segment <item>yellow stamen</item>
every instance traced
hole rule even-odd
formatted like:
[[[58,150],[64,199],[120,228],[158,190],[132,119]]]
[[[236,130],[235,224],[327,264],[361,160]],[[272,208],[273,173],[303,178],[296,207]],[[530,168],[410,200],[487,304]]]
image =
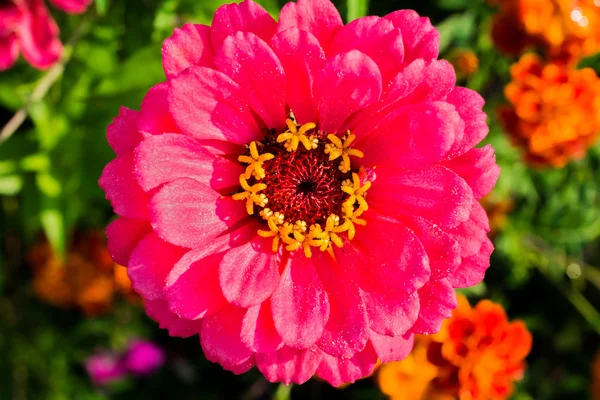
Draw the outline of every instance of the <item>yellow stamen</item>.
[[[263,194],[257,193],[267,188],[267,184],[259,183],[250,186],[247,181],[243,173],[239,178],[239,182],[244,192],[234,194],[232,197],[235,200],[246,200],[246,210],[251,216],[254,212],[254,206],[255,204],[261,207],[265,207],[268,201],[267,197]]]
[[[325,145],[325,153],[329,155],[329,160],[332,161],[342,156],[342,159],[339,168],[341,172],[346,173],[350,171],[351,167],[350,156],[354,156],[362,159],[364,156],[363,152],[349,147],[356,138],[356,136],[349,131],[343,142],[340,138],[330,133],[327,137],[331,143]]]
[[[316,149],[318,146],[318,140],[313,136],[306,136],[307,132],[316,128],[316,124],[312,123],[307,123],[303,125],[298,130],[298,126],[292,119],[286,119],[286,123],[288,127],[288,130],[277,137],[277,142],[280,143],[285,142],[284,147],[289,151],[296,151],[300,143],[302,143],[306,150]]]
[[[249,147],[250,151],[250,156],[243,155],[238,157],[238,161],[249,164],[246,169],[244,175],[245,179],[250,179],[251,176],[253,176],[258,180],[259,180],[265,177],[265,171],[262,165],[266,161],[273,159],[274,155],[270,153],[259,154],[256,141],[251,142]]]

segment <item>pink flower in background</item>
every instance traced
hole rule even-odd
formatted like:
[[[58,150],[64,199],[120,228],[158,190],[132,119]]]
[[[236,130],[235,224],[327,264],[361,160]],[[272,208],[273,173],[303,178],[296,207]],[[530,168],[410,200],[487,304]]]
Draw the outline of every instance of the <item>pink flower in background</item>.
[[[109,352],[93,355],[87,358],[85,362],[85,367],[93,383],[102,386],[122,379],[126,376],[127,371],[119,356]]]
[[[151,341],[143,340],[137,340],[130,345],[124,359],[125,368],[130,372],[136,375],[148,375],[154,372],[163,365],[165,358],[164,350]]]
[[[300,0],[282,8],[279,23],[253,1],[219,7],[210,26],[186,24],[163,43],[163,64],[168,81],[151,88],[137,112],[124,107],[107,130],[107,140],[118,156],[105,169],[99,181],[119,218],[108,226],[109,249],[116,262],[126,266],[134,289],[145,299],[147,313],[173,336],[199,335],[206,358],[237,374],[256,366],[271,381],[303,383],[315,374],[336,386],[371,374],[378,358],[383,362],[403,359],[412,348],[414,333],[435,333],[456,306],[454,288],[473,286],[483,279],[493,247],[487,236],[489,221],[478,201],[493,188],[499,173],[492,147],[474,148],[488,133],[482,98],[471,90],[457,86],[453,66],[438,58],[439,34],[429,21],[406,9],[385,16],[360,18],[344,26],[336,8],[327,0]]]
[[[63,47],[58,36],[59,29],[42,0],[7,0],[0,5],[0,70],[6,70],[14,64],[20,53],[34,67],[40,69],[47,68],[57,61],[61,54]],[[80,13],[85,11],[91,0],[52,0],[51,2],[57,7],[68,13]]]

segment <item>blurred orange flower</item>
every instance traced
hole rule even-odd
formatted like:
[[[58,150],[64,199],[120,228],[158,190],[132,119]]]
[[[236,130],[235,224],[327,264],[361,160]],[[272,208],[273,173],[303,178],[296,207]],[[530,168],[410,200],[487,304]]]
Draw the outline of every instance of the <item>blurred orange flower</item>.
[[[109,255],[103,235],[96,232],[90,232],[76,237],[63,262],[53,251],[47,241],[43,241],[30,250],[28,258],[34,270],[33,288],[38,297],[47,302],[65,308],[80,308],[87,316],[94,316],[109,310],[111,306],[116,292],[120,292],[131,300],[136,298],[128,278],[125,267],[115,264]]]
[[[588,147],[595,143],[600,131],[600,80],[594,71],[588,68],[577,70],[555,63],[544,64],[537,55],[525,54],[511,69],[512,81],[505,87],[505,95],[510,105],[499,110],[499,118],[515,143],[524,148],[527,160],[534,164],[561,167],[571,159],[578,159],[584,156]]]
[[[448,59],[454,67],[458,77],[467,77],[473,74],[478,71],[479,65],[479,59],[475,53],[471,50],[467,49],[455,49],[448,54]]]
[[[525,368],[524,360],[531,348],[532,337],[522,321],[509,322],[502,306],[487,300],[480,301],[473,309],[465,297],[459,296],[458,308],[453,312],[453,316],[444,322],[441,331],[434,335],[417,335],[413,352],[404,360],[383,365],[380,369],[378,379],[381,390],[393,400],[441,400],[449,399],[472,400],[499,400],[508,398],[512,394],[514,381],[521,379]]]
[[[509,212],[514,208],[514,202],[510,199],[496,199],[491,195],[487,195],[480,201],[488,216],[490,224],[490,230],[489,235],[494,236],[499,232],[504,229],[508,221],[507,218]]]
[[[511,55],[517,55],[529,46],[538,46],[544,49],[550,58],[556,61],[561,60],[570,63],[575,63],[583,57],[594,54],[600,50],[600,1],[596,0],[508,0],[504,1],[488,0],[490,4],[498,6],[500,11],[494,20],[492,30],[492,38],[500,50]]]

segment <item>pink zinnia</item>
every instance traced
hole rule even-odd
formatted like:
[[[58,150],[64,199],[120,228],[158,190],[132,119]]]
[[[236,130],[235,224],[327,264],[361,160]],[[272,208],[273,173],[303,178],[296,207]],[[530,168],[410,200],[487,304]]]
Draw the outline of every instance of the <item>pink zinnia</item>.
[[[59,29],[42,0],[7,0],[0,5],[0,70],[6,70],[13,65],[21,52],[27,61],[36,68],[41,69],[47,68],[56,62],[60,56],[63,48],[58,35]],[[54,5],[68,13],[83,13],[93,0],[50,0]]]
[[[456,306],[454,288],[474,285],[482,281],[493,246],[487,237],[488,219],[478,200],[493,188],[499,172],[491,146],[473,149],[488,133],[482,98],[470,89],[455,87],[455,74],[449,62],[438,60],[439,34],[429,21],[410,10],[401,10],[383,17],[363,17],[344,26],[336,8],[327,0],[300,0],[283,7],[278,23],[253,0],[218,8],[211,26],[187,24],[163,43],[163,64],[168,81],[152,88],[143,101],[139,112],[124,108],[108,128],[107,139],[118,156],[103,171],[100,183],[119,218],[108,226],[109,248],[116,262],[126,265],[134,288],[145,299],[147,312],[174,336],[199,335],[206,358],[237,374],[256,366],[271,381],[303,383],[315,374],[336,386],[368,375],[377,363],[403,359],[412,347],[414,333],[435,333]]]

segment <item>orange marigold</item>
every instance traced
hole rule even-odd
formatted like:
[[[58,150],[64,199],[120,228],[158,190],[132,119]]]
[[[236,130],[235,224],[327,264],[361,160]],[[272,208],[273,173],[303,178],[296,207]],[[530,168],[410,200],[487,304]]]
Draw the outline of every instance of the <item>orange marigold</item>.
[[[132,298],[134,297],[127,274],[122,272],[123,267],[114,263],[108,253],[103,235],[96,232],[89,232],[76,238],[69,250],[64,260],[54,253],[47,241],[43,241],[30,250],[28,257],[34,271],[33,288],[38,297],[51,304],[65,308],[80,308],[86,315],[91,316],[97,315],[110,309],[116,290]]]
[[[430,400],[437,399],[484,400],[499,400],[508,398],[512,392],[514,381],[521,379],[525,368],[524,360],[531,348],[532,338],[524,323],[520,321],[509,322],[502,306],[487,300],[480,301],[473,309],[465,297],[459,296],[457,308],[450,319],[444,321],[441,331],[437,334],[428,336],[418,334],[413,352],[404,360],[383,365],[380,369],[378,379],[381,390],[393,400]]]
[[[514,208],[514,202],[510,199],[498,199],[490,195],[488,195],[481,199],[481,204],[489,217],[490,229],[489,235],[494,236],[499,232],[504,229],[508,221],[507,217],[509,212]]]
[[[588,68],[577,70],[555,63],[544,64],[538,56],[526,53],[511,69],[512,81],[505,87],[505,95],[510,105],[499,110],[499,118],[515,143],[524,148],[527,160],[536,165],[550,165],[559,168],[571,159],[578,159],[584,156],[588,147],[595,143],[600,131],[600,80],[594,71]]]
[[[448,54],[448,59],[454,67],[458,77],[467,77],[473,74],[478,71],[479,65],[479,59],[475,53],[469,49],[455,49]]]

